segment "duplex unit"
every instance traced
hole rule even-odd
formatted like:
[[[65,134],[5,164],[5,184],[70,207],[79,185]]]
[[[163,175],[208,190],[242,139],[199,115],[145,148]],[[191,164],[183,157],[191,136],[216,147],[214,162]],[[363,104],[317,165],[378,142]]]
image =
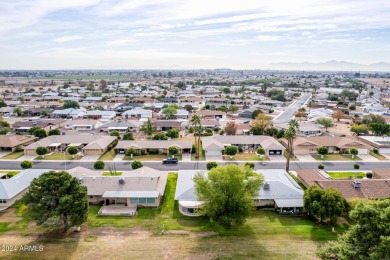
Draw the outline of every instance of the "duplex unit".
[[[264,186],[260,189],[258,197],[253,198],[254,206],[258,208],[273,208],[277,213],[284,214],[298,214],[303,212],[303,191],[300,187],[289,175],[285,170],[277,169],[270,169],[266,170],[256,171],[263,175],[265,180]],[[183,215],[190,216],[200,216],[203,214],[201,210],[203,202],[198,200],[195,191],[195,185],[193,179],[196,174],[203,174],[207,176],[207,171],[201,170],[180,170],[178,177],[175,195],[175,200],[177,200],[179,205],[179,210]]]

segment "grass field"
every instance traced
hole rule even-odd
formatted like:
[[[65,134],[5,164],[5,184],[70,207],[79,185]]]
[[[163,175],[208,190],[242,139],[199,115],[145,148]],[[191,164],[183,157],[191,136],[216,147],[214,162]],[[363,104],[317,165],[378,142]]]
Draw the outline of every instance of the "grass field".
[[[7,159],[11,160],[13,159],[17,159],[24,155],[24,152],[22,151],[20,152],[14,152],[9,154],[2,157],[1,159]]]
[[[64,153],[53,153],[51,154],[47,154],[43,156],[39,156],[34,159],[37,160],[64,160],[66,158],[66,160],[78,160],[82,158],[81,156],[77,156],[76,154],[74,159],[73,156],[67,153],[66,152],[66,157],[65,157]]]
[[[256,153],[237,153],[237,154],[233,156],[233,160],[238,161],[269,161],[269,158],[264,155],[261,159]],[[223,160],[230,161],[230,157],[226,155],[224,155],[223,158]]]
[[[380,154],[377,154],[375,153],[371,150],[369,153],[370,155],[378,159],[379,160],[387,160],[389,159],[384,156]]]
[[[112,176],[110,172],[108,171],[104,171],[106,172],[103,172],[102,176]],[[124,173],[123,172],[119,171],[118,170],[114,176],[120,176]]]
[[[77,233],[71,232],[65,238],[54,232],[49,232],[41,228],[37,228],[28,216],[28,210],[23,204],[0,213],[0,244],[7,245],[44,245],[44,252],[5,252],[1,257],[20,259],[155,259],[314,259],[317,246],[325,241],[335,239],[337,235],[346,230],[347,225],[335,225],[336,232],[332,232],[331,227],[315,223],[306,217],[280,216],[271,211],[254,211],[243,226],[227,229],[209,221],[206,217],[195,218],[182,216],[179,212],[174,197],[177,180],[177,174],[170,174],[168,180],[165,192],[163,205],[159,209],[147,208],[140,208],[137,216],[132,217],[118,216],[96,216],[100,206],[91,206],[86,224],[82,225],[82,232]]]
[[[349,179],[350,177],[355,178],[361,178],[366,177],[366,174],[363,172],[358,172],[356,173],[352,171],[350,172],[327,172],[328,175],[334,179]]]
[[[349,161],[347,160],[354,161],[361,161],[362,159],[357,156],[356,155],[354,159],[353,160],[351,155],[347,155],[333,154],[326,154],[328,155],[324,155],[323,159],[321,159],[321,155],[312,155],[313,158],[320,161]]]
[[[116,154],[114,149],[111,150],[106,152],[101,156],[100,155],[99,160],[105,161],[112,160],[115,158]]]

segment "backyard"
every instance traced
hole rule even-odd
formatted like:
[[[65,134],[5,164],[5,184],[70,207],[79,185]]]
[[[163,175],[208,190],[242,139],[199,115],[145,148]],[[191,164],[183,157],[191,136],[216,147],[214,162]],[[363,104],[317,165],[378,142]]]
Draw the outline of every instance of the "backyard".
[[[363,172],[358,172],[356,173],[352,171],[350,172],[327,172],[328,175],[334,179],[342,179],[357,178],[361,178],[366,177],[366,174]]]
[[[361,161],[362,159],[357,156],[356,155],[353,159],[352,156],[352,155],[331,154],[327,154],[323,156],[323,159],[321,159],[321,155],[312,155],[313,158],[320,161]]]
[[[106,258],[115,259],[120,258],[143,259],[218,259],[222,258],[235,259],[257,259],[261,258],[272,259],[315,259],[315,248],[322,242],[335,239],[337,235],[344,231],[348,226],[344,224],[335,226],[336,232],[332,232],[332,227],[318,224],[305,217],[279,216],[271,211],[254,211],[245,224],[241,226],[228,229],[211,222],[205,217],[196,218],[182,216],[179,212],[174,197],[177,179],[177,174],[169,174],[163,204],[159,209],[147,208],[139,208],[137,217],[115,216],[96,216],[100,206],[90,206],[88,220],[81,228],[81,232],[71,232],[65,237],[58,232],[48,231],[41,227],[37,227],[29,218],[28,209],[23,204],[19,203],[12,208],[0,213],[0,243],[4,245],[43,245],[43,252],[2,252],[4,257],[22,258],[59,259],[99,259]]]

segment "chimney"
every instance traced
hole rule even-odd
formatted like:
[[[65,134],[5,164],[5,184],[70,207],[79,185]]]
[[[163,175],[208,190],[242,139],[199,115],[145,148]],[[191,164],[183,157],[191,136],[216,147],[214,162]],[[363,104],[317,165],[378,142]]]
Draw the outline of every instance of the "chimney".
[[[352,186],[356,189],[360,189],[361,183],[360,181],[355,181],[357,180],[353,181]]]

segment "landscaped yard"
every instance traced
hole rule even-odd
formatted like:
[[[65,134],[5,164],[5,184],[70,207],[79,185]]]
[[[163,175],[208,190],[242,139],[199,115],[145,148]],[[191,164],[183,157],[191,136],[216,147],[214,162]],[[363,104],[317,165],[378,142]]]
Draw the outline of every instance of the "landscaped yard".
[[[116,149],[112,149],[112,150],[106,152],[102,155],[100,156],[99,160],[105,161],[112,160],[114,159],[116,155],[115,150]]]
[[[324,160],[325,161],[348,161],[346,160],[355,161],[361,161],[362,159],[357,156],[356,155],[354,159],[352,159],[352,155],[348,155],[332,154],[327,154],[323,156],[323,159],[321,159],[321,155],[312,155],[313,158],[320,161]]]
[[[349,179],[350,177],[355,178],[361,178],[366,177],[366,174],[363,172],[358,172],[356,173],[352,171],[348,172],[327,172],[328,175],[334,179]]]
[[[159,154],[155,155],[147,155],[133,156],[133,158],[130,157],[132,156],[126,156],[122,159],[125,160],[130,160],[147,161],[160,161],[164,159],[169,158],[170,156],[163,154]],[[182,156],[180,155],[175,155],[175,159],[176,157],[179,161],[182,160]]]
[[[371,150],[369,153],[370,155],[378,159],[379,160],[387,160],[389,159],[384,156],[380,154],[377,154],[375,153]]]
[[[299,161],[299,159],[294,155],[293,155],[290,160],[293,161]],[[289,151],[285,150],[283,156],[284,154],[284,156],[287,160],[288,153],[288,152]]]
[[[263,156],[261,159],[256,153],[236,153],[238,154],[234,155],[232,160],[241,161],[269,161],[269,158],[264,155]],[[230,161],[230,156],[226,155],[224,155],[223,158],[223,160]]]
[[[102,176],[103,176],[120,176],[124,173],[120,171],[114,172],[112,172],[114,174],[112,175],[111,172],[108,171],[104,171],[106,172],[103,172]]]
[[[0,244],[7,245],[19,245],[24,244],[45,246],[43,252],[5,252],[2,256],[10,258],[75,259],[116,259],[120,258],[143,259],[184,259],[188,258],[199,259],[314,259],[316,246],[325,241],[335,239],[337,235],[345,231],[347,225],[335,225],[336,232],[332,232],[332,227],[320,225],[304,216],[279,216],[271,211],[254,211],[244,225],[227,229],[209,221],[206,217],[186,217],[181,215],[178,210],[177,204],[174,200],[177,178],[177,174],[169,174],[162,207],[158,209],[148,208],[138,208],[138,216],[133,217],[121,216],[96,216],[100,206],[91,206],[86,224],[82,226],[80,233],[72,232],[65,238],[59,238],[56,232],[45,233],[43,228],[37,228],[33,222],[28,218],[28,210],[23,205],[0,213]]]
[[[24,155],[24,151],[20,151],[22,152],[13,152],[9,154],[2,157],[1,159],[7,159],[11,160],[13,159],[17,159],[22,156]]]
[[[78,160],[82,158],[82,156],[74,155],[74,159],[73,156],[67,153],[66,154],[66,158],[64,154],[65,153],[53,153],[51,154],[47,154],[43,156],[39,156],[34,159],[37,160]]]
[[[10,171],[2,170],[1,169],[0,174],[5,174],[9,177],[7,178],[10,178],[20,173],[20,171]]]

